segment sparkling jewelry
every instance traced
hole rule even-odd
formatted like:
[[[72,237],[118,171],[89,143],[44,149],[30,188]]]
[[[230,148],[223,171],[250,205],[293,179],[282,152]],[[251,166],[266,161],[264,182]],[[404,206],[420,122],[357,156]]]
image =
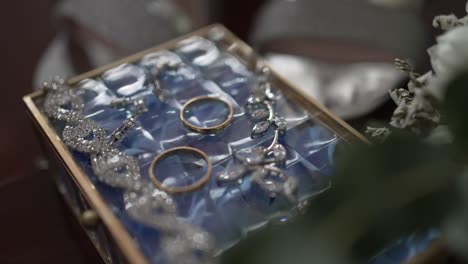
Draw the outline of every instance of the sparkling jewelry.
[[[171,263],[210,264],[215,262],[213,258],[215,247],[214,241],[208,233],[199,228],[180,220],[177,216],[177,207],[170,195],[163,191],[156,188],[150,181],[141,178],[140,170],[137,160],[133,157],[119,151],[116,147],[134,125],[139,115],[145,111],[144,102],[137,100],[121,100],[127,103],[133,102],[138,110],[108,137],[104,129],[92,120],[87,119],[81,114],[83,107],[81,98],[60,78],[56,78],[49,82],[45,82],[43,88],[45,93],[44,112],[49,118],[62,121],[66,124],[63,134],[63,140],[66,145],[78,151],[90,154],[92,168],[99,181],[111,186],[125,190],[123,197],[125,205],[125,209],[131,217],[143,224],[161,230],[161,251]],[[208,170],[211,175],[211,164],[205,154],[200,151],[209,165]],[[206,182],[207,178],[201,180]]]
[[[180,118],[185,126],[190,129],[199,133],[206,134],[218,133],[226,128],[231,122],[233,120],[234,112],[232,105],[226,101],[217,97],[207,96],[201,96],[190,99],[183,106],[180,112]],[[208,127],[197,126],[188,121],[185,116],[186,112],[193,104],[211,102],[221,102],[225,106],[228,111],[228,114],[225,120],[224,120],[219,124],[214,126]]]
[[[43,83],[43,89],[48,92],[46,93],[43,109],[46,115],[52,118],[59,120],[68,122],[72,122],[77,121],[83,118],[82,113],[84,107],[82,98],[73,93],[71,89],[63,88],[67,87],[62,79],[56,77],[50,81]]]
[[[143,100],[139,99],[139,100],[126,101],[126,103],[130,103],[131,102],[135,105],[136,109],[135,113],[134,113],[128,118],[110,135],[109,140],[109,144],[114,147],[120,144],[120,143],[128,133],[136,124],[138,119],[144,112],[148,111],[145,104]],[[114,101],[113,100],[115,106],[116,104],[114,99]]]
[[[103,152],[91,156],[91,162],[93,170],[96,174],[99,180],[111,186],[121,188],[126,188],[134,190],[138,190],[142,187],[137,183],[140,179],[139,165],[135,158],[132,157],[121,152],[114,148],[111,148]]]
[[[149,82],[154,85],[152,91],[153,95],[157,98],[162,102],[168,101],[169,94],[162,84],[159,79],[161,78],[162,74],[166,72],[173,71],[177,72],[184,65],[179,62],[167,61],[164,62],[159,64],[152,68],[150,72],[151,74],[147,76]],[[135,99],[131,97],[122,97],[113,100],[110,105],[114,107],[123,107],[136,103],[134,102],[140,99]]]
[[[252,94],[247,100],[247,107],[248,113],[252,120],[257,123],[253,126],[251,138],[263,137],[270,128],[274,128],[274,137],[272,143],[267,147],[258,146],[235,153],[235,157],[238,162],[236,165],[228,168],[221,174],[217,176],[218,180],[223,181],[236,181],[250,174],[252,180],[258,184],[263,189],[269,193],[270,197],[274,197],[281,193],[292,202],[296,201],[298,182],[297,178],[289,176],[279,167],[286,162],[287,156],[287,152],[285,147],[279,143],[279,136],[285,133],[287,124],[286,120],[275,112],[274,107],[276,96],[273,92],[270,82],[270,70],[266,67],[262,67],[260,71],[256,86],[252,90]]]
[[[163,102],[165,102],[169,96],[168,91],[167,91],[159,80],[161,76],[162,73],[169,71],[178,71],[183,65],[182,63],[178,62],[169,61],[167,62],[160,64],[162,65],[157,65],[151,74],[153,83],[154,84],[153,95],[160,99]]]
[[[71,148],[81,152],[90,153],[97,153],[102,151],[107,148],[105,143],[106,139],[106,135],[105,130],[92,120],[86,119],[82,119],[65,126],[63,133],[63,140],[65,144]],[[86,139],[91,138],[93,139]]]
[[[112,100],[110,104],[111,106],[116,108],[121,107],[126,107],[131,104],[135,102],[137,100],[130,98],[132,97],[121,97],[123,98],[119,98]]]
[[[163,190],[169,193],[183,193],[192,192],[200,188],[205,185],[208,181],[211,175],[212,170],[212,166],[211,162],[206,154],[200,150],[195,148],[189,147],[177,147],[166,150],[154,158],[149,168],[149,174],[151,179],[158,189]],[[156,165],[164,158],[168,156],[180,152],[192,152],[196,154],[202,158],[207,164],[206,173],[197,181],[193,184],[181,187],[175,187],[167,186],[163,185],[156,175],[155,170]]]
[[[287,124],[286,120],[278,114],[275,114],[274,105],[277,96],[273,93],[270,81],[271,72],[269,68],[263,66],[260,70],[256,85],[253,87],[251,96],[247,100],[247,105],[246,107],[249,115],[254,122],[256,122],[252,130],[252,138],[261,137],[267,132],[270,127],[274,126],[276,131],[285,132]]]
[[[145,184],[140,192],[128,191],[124,194],[124,201],[126,205],[126,209],[130,216],[141,223],[162,231],[161,244],[161,248],[167,258],[168,263],[207,264],[215,263],[213,258],[215,246],[214,241],[207,232],[195,226],[178,219],[176,204],[166,192],[159,190],[151,184]]]

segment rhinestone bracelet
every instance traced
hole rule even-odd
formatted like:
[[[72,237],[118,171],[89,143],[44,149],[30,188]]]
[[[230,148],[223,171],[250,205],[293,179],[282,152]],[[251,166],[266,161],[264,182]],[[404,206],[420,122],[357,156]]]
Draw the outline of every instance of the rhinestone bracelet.
[[[193,264],[208,264],[217,262],[214,258],[215,245],[211,236],[206,231],[177,218],[177,207],[172,197],[165,192],[158,189],[149,181],[141,178],[140,170],[137,160],[133,157],[121,152],[116,148],[127,133],[135,124],[138,117],[144,110],[141,106],[141,102],[137,102],[137,111],[109,136],[107,136],[105,130],[95,122],[83,116],[83,101],[72,88],[66,85],[63,79],[55,78],[43,84],[43,89],[46,93],[43,108],[47,117],[57,120],[64,121],[66,125],[63,131],[63,141],[70,148],[90,155],[92,168],[99,181],[110,186],[125,190],[123,196],[126,210],[132,218],[141,223],[161,231],[161,250],[170,263]]]

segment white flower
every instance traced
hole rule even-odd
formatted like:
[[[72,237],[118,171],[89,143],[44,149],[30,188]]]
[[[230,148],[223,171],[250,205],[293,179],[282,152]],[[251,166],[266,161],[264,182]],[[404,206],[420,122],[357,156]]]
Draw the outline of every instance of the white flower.
[[[407,118],[409,110],[407,109],[409,109],[408,105],[412,102],[407,99],[403,99],[398,105],[398,106],[395,110],[392,116],[391,121],[389,124],[394,127],[402,129],[408,127],[413,124],[407,123]]]
[[[430,71],[416,79],[422,86],[422,87],[426,87],[428,83],[432,80],[433,76],[433,72],[431,71]],[[409,92],[414,93],[415,93],[415,89],[419,86],[412,80],[410,80],[408,84],[408,88]]]
[[[436,16],[433,21],[433,25],[435,28],[439,28],[446,31],[451,30],[457,27],[461,26],[468,25],[468,15],[459,19],[458,17],[453,14],[449,14],[451,15],[444,15]],[[468,13],[468,1],[466,5],[466,9],[467,15]]]
[[[401,89],[396,89],[390,92],[390,95],[398,106],[394,112],[391,119],[390,125],[394,127],[402,129],[404,128],[408,128],[418,135],[427,129],[440,123],[440,114],[430,103],[425,96],[423,89],[415,89],[414,96],[411,95],[407,90],[400,88]]]
[[[367,128],[365,133],[369,135],[376,141],[379,143],[382,143],[389,137],[391,133],[389,129],[385,127],[380,128],[368,127]]]
[[[439,43],[428,50],[430,56],[433,69],[438,76],[459,71],[468,65],[468,26],[463,26],[450,31],[437,38],[437,43]]]
[[[436,77],[428,83],[427,92],[440,100],[445,93],[444,89],[448,82],[456,76],[464,71],[468,70],[468,26],[461,26],[449,31],[436,39],[438,44],[432,47],[428,50]]]
[[[403,88],[397,88],[399,89],[394,89],[389,92],[390,96],[395,103],[395,104],[399,105],[404,101],[402,100],[411,101],[412,99],[412,97],[409,91]]]
[[[442,29],[443,30],[447,31],[457,27],[461,25],[457,16],[453,14],[449,14],[451,15],[444,15],[436,16],[433,21],[433,27]]]

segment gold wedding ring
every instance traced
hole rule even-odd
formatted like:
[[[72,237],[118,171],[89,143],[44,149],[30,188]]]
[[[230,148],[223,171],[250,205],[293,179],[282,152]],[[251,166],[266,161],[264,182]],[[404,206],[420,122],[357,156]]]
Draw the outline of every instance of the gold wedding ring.
[[[229,125],[232,120],[234,115],[234,111],[232,105],[226,101],[222,99],[216,97],[208,96],[198,96],[200,97],[195,97],[187,101],[183,106],[180,112],[180,118],[185,126],[190,129],[199,133],[208,134],[218,133],[224,129]],[[204,102],[208,102],[211,101],[220,102],[225,105],[229,112],[227,117],[221,124],[209,127],[205,127],[197,126],[192,124],[185,118],[184,113],[187,109],[187,108],[196,103]]]
[[[200,150],[195,148],[189,147],[176,147],[167,150],[159,154],[152,162],[149,168],[149,175],[154,184],[161,190],[174,194],[192,192],[199,189],[207,183],[210,178],[212,170],[212,166],[211,162],[206,154]],[[169,186],[163,185],[156,175],[155,170],[156,165],[164,158],[168,156],[178,152],[194,152],[204,160],[206,161],[207,165],[207,170],[203,177],[202,177],[197,181],[192,184],[185,186]]]

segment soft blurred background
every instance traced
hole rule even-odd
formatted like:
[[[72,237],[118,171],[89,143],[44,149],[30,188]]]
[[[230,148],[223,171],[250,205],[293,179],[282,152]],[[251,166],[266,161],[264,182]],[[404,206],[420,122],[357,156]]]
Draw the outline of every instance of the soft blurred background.
[[[434,15],[453,13],[462,16],[465,0],[392,1],[374,0],[254,1],[250,0],[224,1],[209,0],[137,1],[140,8],[127,8],[131,1],[105,0],[93,1],[19,0],[2,2],[0,10],[1,49],[4,53],[1,71],[4,101],[0,106],[0,117],[4,120],[0,134],[0,168],[3,173],[0,177],[1,220],[0,263],[100,263],[100,259],[59,198],[45,170],[46,165],[40,155],[37,139],[20,97],[37,88],[41,80],[53,74],[69,76],[86,71],[142,49],[151,47],[196,28],[216,22],[223,24],[266,56],[278,70],[360,130],[370,120],[388,120],[394,108],[386,92],[406,81],[391,65],[394,57],[411,58],[418,69],[427,69],[429,64],[424,51],[433,43],[436,31],[431,28]],[[142,30],[131,30],[137,27]]]

